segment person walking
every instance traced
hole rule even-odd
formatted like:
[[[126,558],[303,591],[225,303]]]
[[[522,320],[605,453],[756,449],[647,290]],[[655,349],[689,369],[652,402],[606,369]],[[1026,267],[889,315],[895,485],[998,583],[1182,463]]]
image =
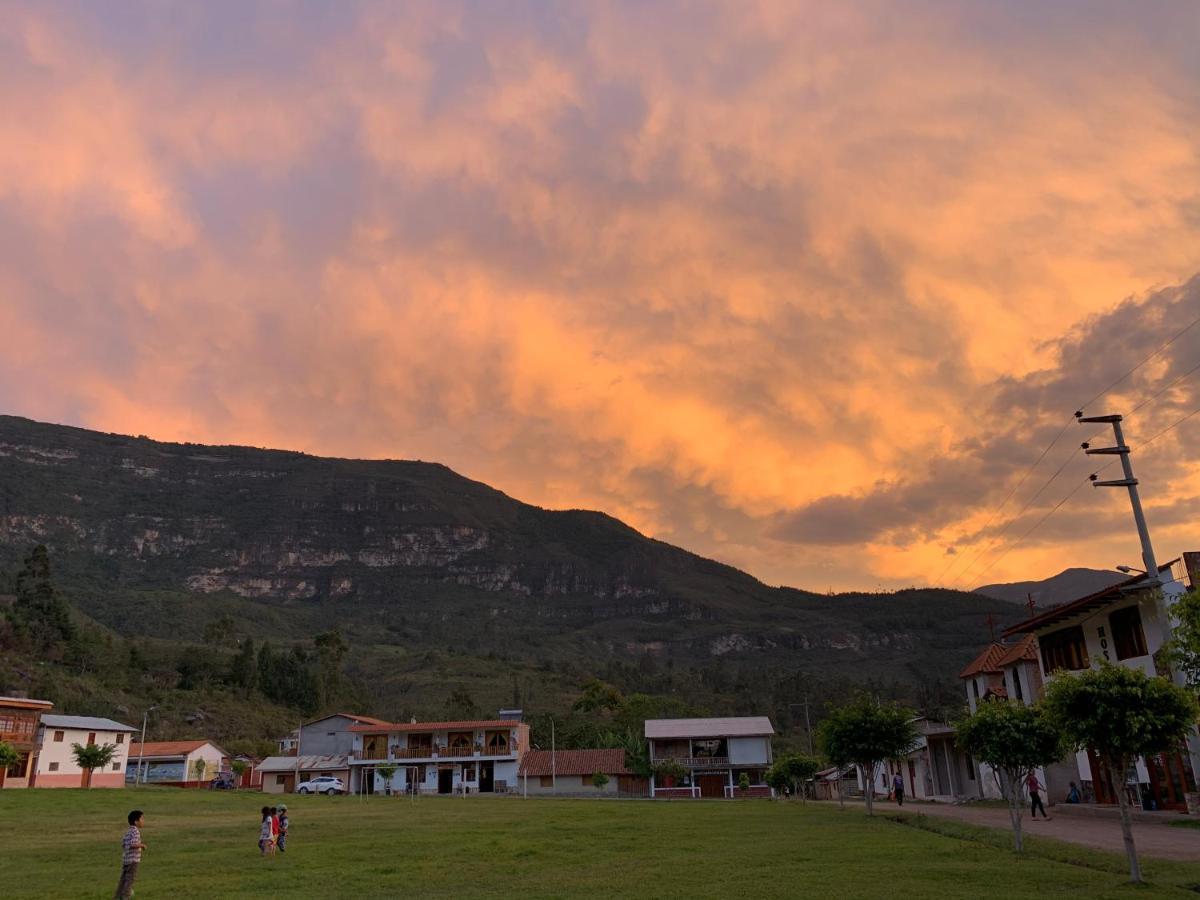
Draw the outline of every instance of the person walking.
[[[277,808],[278,835],[277,844],[278,853],[284,853],[286,850],[286,840],[288,835],[289,821],[286,804],[280,804]]]
[[[1036,819],[1036,813],[1040,809],[1044,818],[1049,818],[1042,801],[1040,793],[1043,789],[1035,773],[1031,771],[1026,780],[1026,786],[1029,792],[1031,803],[1031,818]]]
[[[134,885],[141,859],[142,852],[145,848],[141,835],[144,816],[142,810],[133,810],[128,814],[127,819],[129,827],[122,840],[122,871],[114,897],[119,900],[132,897]]]
[[[896,801],[899,806],[903,806],[904,798],[904,784],[902,775],[898,772],[894,775],[892,789],[893,794]]]

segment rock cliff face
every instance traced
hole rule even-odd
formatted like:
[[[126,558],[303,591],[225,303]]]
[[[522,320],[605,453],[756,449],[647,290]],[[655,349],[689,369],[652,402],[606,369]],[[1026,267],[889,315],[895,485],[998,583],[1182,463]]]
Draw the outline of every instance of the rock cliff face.
[[[632,656],[680,654],[703,658],[822,653],[853,658],[914,655],[926,647],[967,655],[986,612],[1007,605],[980,597],[943,591],[894,595],[826,597],[763,585],[744,573],[653,540],[598,512],[540,510],[431,463],[326,459],[282,451],[172,444],[0,417],[0,562],[12,567],[33,544],[47,543],[78,604],[116,628],[153,632],[179,620],[173,606],[237,599],[272,609],[316,610],[355,622],[403,615],[418,623],[456,615],[481,634],[503,633],[507,642],[572,639]],[[153,608],[134,602],[149,595],[156,599]]]

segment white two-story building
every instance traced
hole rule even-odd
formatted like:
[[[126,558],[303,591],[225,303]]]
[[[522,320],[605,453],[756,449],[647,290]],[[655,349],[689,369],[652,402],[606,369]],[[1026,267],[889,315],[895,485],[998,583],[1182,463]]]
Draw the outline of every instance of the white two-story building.
[[[43,714],[40,721],[38,739],[39,748],[35,783],[37,787],[125,787],[125,772],[133,727],[105,718],[48,714]],[[76,744],[81,746],[98,745],[111,745],[114,749],[112,760],[101,769],[97,769],[88,774],[77,763],[73,750]]]
[[[350,727],[354,739],[351,762],[351,792],[374,793],[386,791],[424,793],[489,793],[516,790],[520,760],[529,747],[529,725],[518,720],[496,719],[488,720],[362,724]],[[381,767],[395,769],[387,780],[379,771]]]
[[[659,770],[651,779],[651,796],[658,798],[695,798],[753,796],[771,797],[771,790],[764,780],[773,760],[771,740],[776,731],[768,717],[748,717],[661,719],[645,721],[645,735],[649,743],[650,763]],[[743,773],[749,778],[750,788],[744,792],[738,787]],[[662,771],[666,767],[677,769],[677,774],[668,774]]]
[[[1171,674],[1168,666],[1159,653],[1171,636],[1170,607],[1188,588],[1188,576],[1179,558],[1160,567],[1161,591],[1141,573],[1099,591],[1041,613],[1007,630],[1004,636],[1033,635],[1038,646],[1032,662],[1042,683],[1053,679],[1055,671],[1081,672],[1104,660],[1144,671],[1148,676]],[[1186,745],[1171,748],[1137,763],[1137,785],[1126,786],[1135,802],[1141,802],[1140,788],[1147,789],[1159,809],[1184,809],[1184,793],[1195,790],[1197,762],[1200,758],[1200,741],[1194,733]],[[1078,752],[1075,762],[1085,798],[1100,803],[1116,803],[1115,788],[1091,750]],[[1033,690],[1041,690],[1039,684],[1029,686]],[[1033,670],[1025,672],[1032,680]]]

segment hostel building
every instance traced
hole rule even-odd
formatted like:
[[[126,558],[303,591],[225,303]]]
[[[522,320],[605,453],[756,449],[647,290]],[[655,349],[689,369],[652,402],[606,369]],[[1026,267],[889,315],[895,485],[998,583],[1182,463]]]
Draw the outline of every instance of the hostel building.
[[[5,696],[0,698],[0,740],[12,745],[18,754],[18,761],[6,769],[0,769],[0,788],[17,788],[30,787],[36,779],[36,767],[38,751],[37,736],[41,716],[54,707],[50,701]]]

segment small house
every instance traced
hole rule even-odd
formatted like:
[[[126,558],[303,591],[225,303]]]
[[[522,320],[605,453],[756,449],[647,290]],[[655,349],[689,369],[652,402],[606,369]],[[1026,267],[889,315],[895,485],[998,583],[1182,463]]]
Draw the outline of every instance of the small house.
[[[134,728],[107,718],[45,714],[41,718],[39,730],[39,746],[35,785],[39,787],[124,787],[128,753]],[[76,761],[73,747],[77,744],[81,746],[98,745],[110,745],[114,747],[113,759],[102,769],[94,770],[89,777]]]
[[[184,787],[198,787],[205,786],[224,769],[228,754],[213,742],[203,739],[159,742],[134,743],[130,748],[126,769],[126,783],[166,785]]]

